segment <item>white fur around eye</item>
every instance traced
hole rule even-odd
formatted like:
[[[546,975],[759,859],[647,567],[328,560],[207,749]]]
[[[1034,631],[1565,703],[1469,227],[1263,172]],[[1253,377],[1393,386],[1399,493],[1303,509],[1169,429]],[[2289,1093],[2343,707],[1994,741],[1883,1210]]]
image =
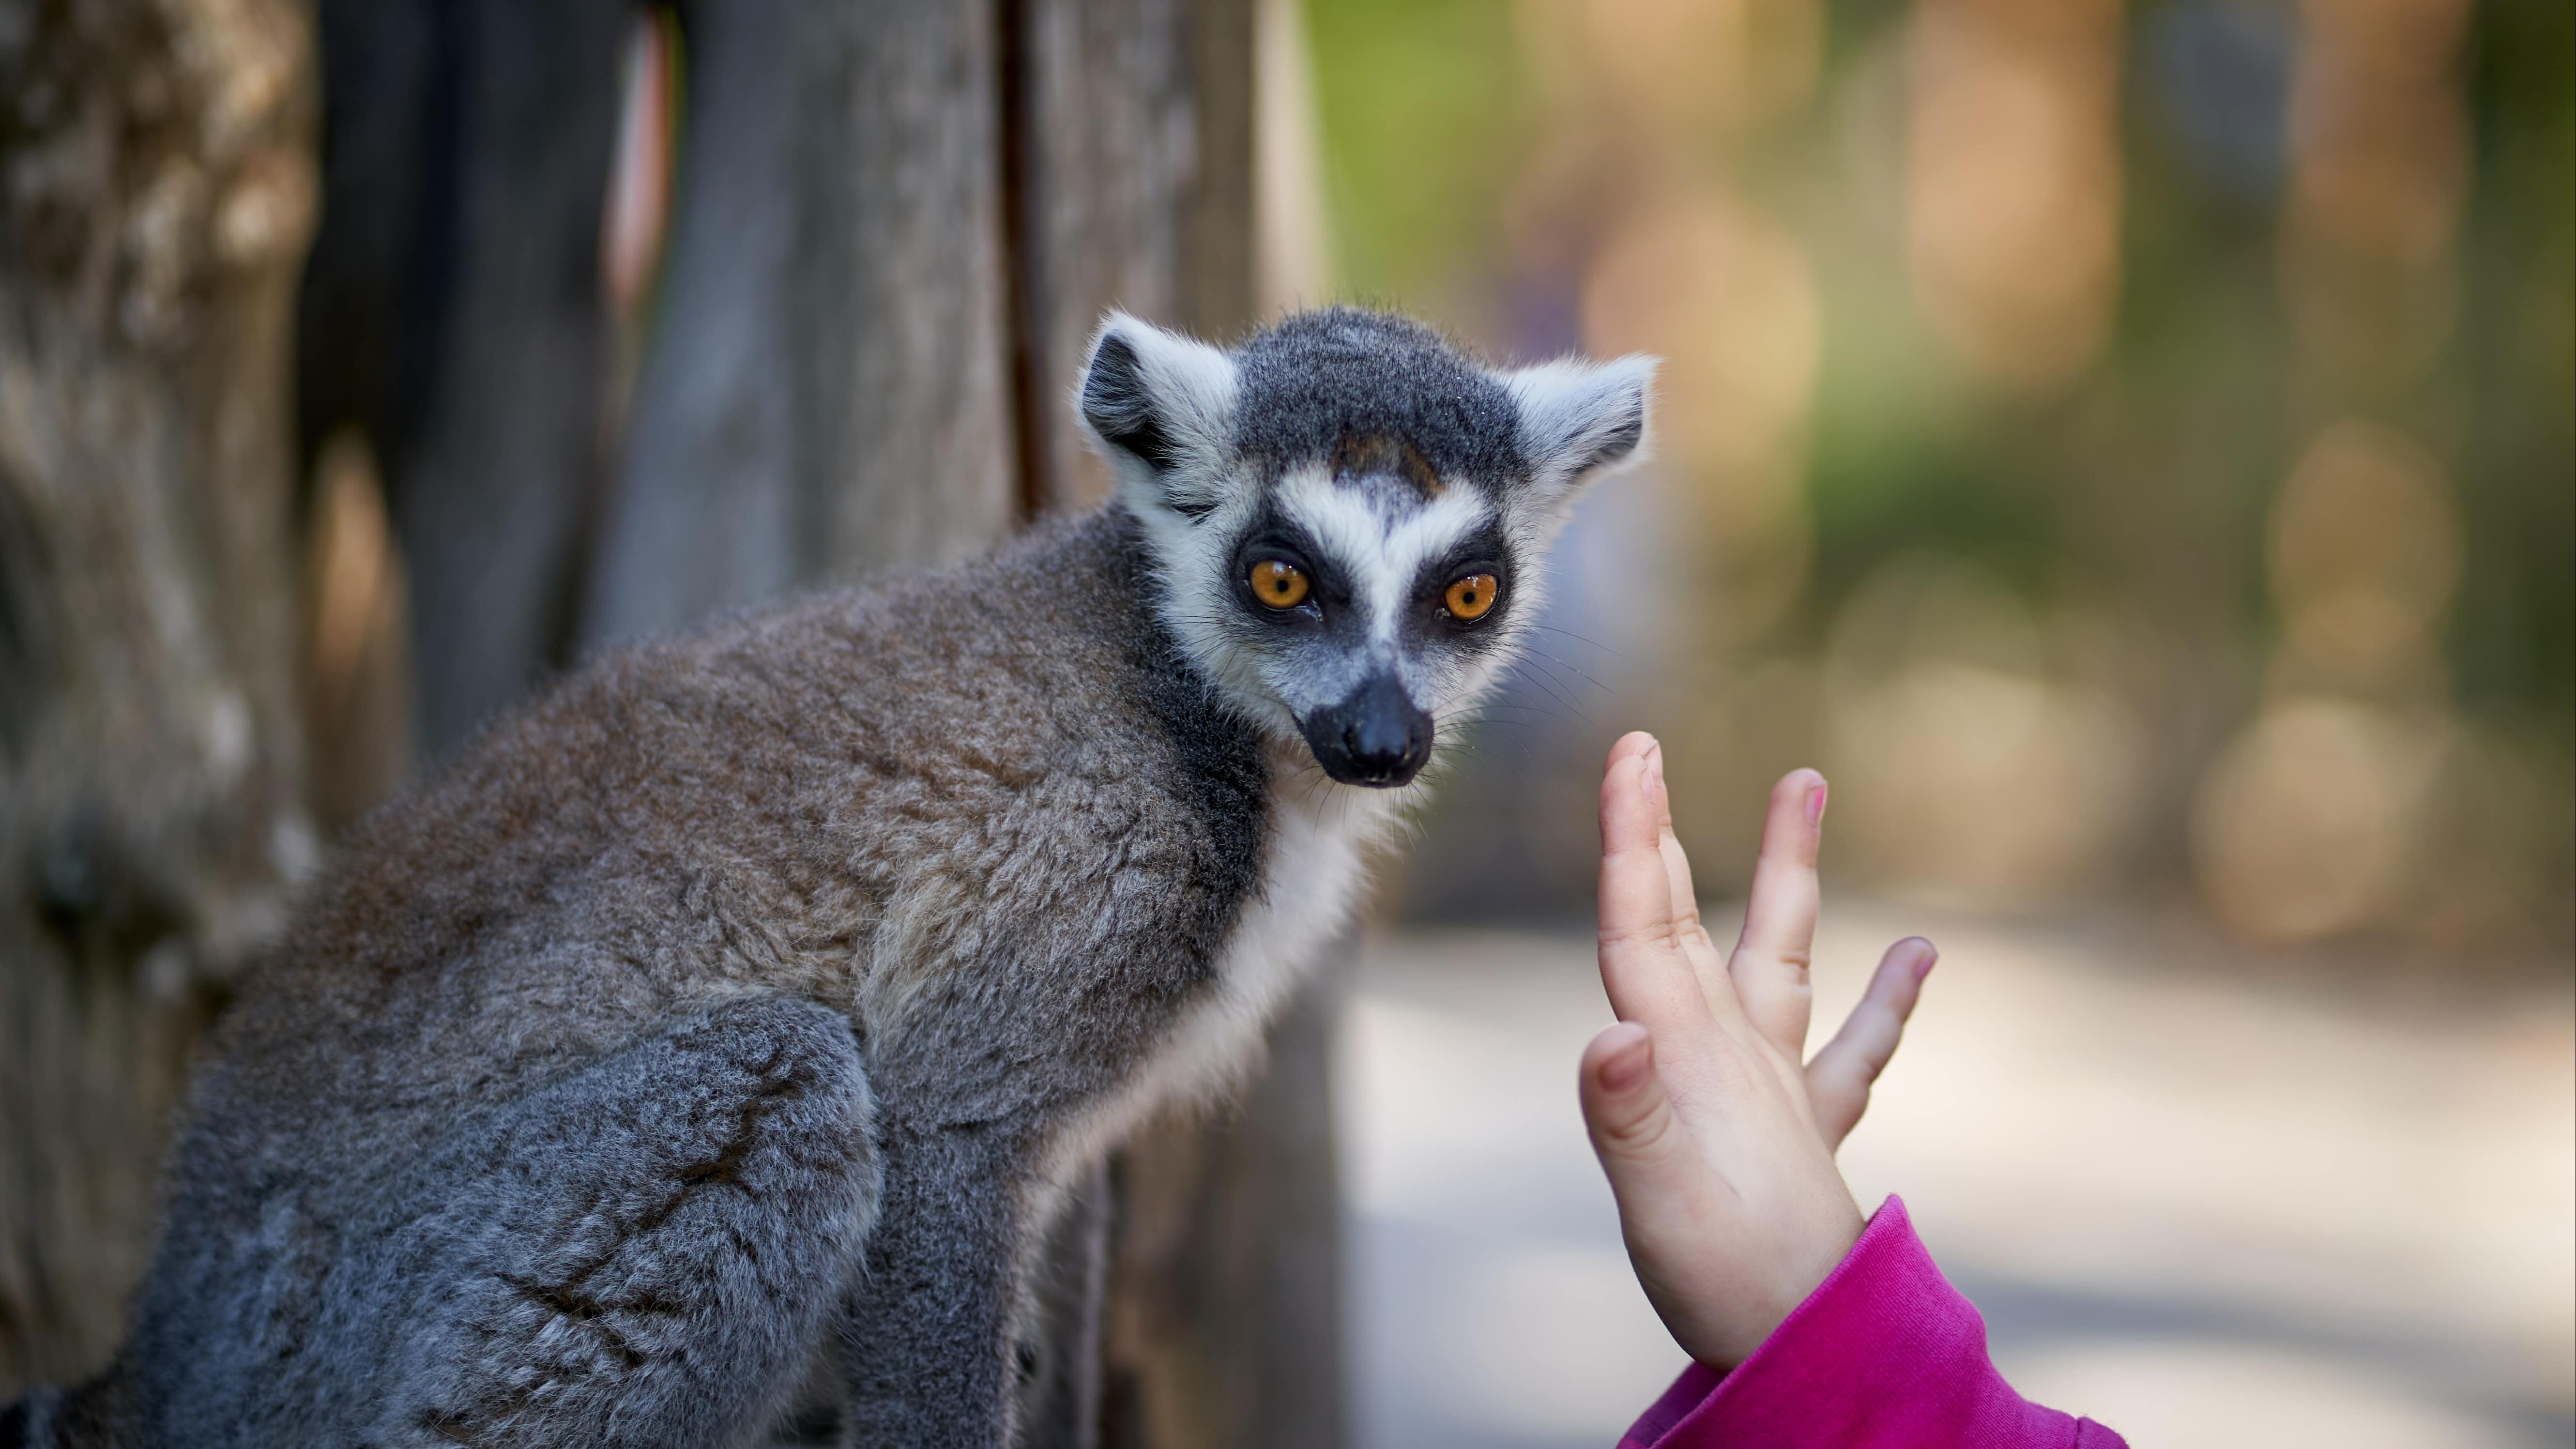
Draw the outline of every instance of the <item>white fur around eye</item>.
[[[1390,508],[1368,491],[1336,484],[1321,466],[1295,470],[1282,480],[1276,494],[1284,515],[1304,529],[1349,579],[1370,621],[1369,638],[1377,649],[1392,650],[1422,566],[1452,550],[1491,516],[1480,491],[1455,484],[1424,504]]]

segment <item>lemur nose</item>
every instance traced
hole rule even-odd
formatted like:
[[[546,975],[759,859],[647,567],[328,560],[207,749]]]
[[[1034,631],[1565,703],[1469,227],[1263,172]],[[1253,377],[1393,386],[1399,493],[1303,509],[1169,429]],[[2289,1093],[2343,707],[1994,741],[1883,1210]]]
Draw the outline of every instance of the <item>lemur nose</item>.
[[[1343,702],[1319,712],[1307,722],[1305,732],[1318,761],[1335,780],[1348,784],[1389,787],[1408,783],[1428,760],[1434,725],[1429,715],[1414,705],[1400,682],[1390,673],[1371,678]]]
[[[1408,720],[1388,711],[1369,711],[1345,726],[1344,738],[1354,761],[1365,767],[1392,769],[1412,763],[1423,746],[1422,736]]]

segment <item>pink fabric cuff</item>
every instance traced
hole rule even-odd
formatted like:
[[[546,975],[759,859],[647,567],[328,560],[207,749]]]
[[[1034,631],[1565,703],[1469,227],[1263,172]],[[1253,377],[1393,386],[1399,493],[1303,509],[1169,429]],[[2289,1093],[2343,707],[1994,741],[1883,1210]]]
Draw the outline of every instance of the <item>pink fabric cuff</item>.
[[[1924,1449],[2126,1449],[2123,1440],[2102,1426],[2027,1402],[2012,1390],[1989,1362],[1982,1316],[1943,1277],[1913,1231],[1901,1200],[1891,1195],[1871,1219],[1849,1253],[1743,1364],[1726,1375],[1694,1363],[1629,1430],[1620,1449],[1825,1449],[1831,1446],[1920,1446]]]

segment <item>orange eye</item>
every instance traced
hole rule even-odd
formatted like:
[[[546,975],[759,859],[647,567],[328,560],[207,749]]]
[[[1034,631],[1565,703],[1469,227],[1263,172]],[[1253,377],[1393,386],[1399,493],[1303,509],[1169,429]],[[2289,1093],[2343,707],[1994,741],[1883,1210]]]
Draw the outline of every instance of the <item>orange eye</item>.
[[[1249,581],[1255,594],[1268,607],[1279,610],[1293,609],[1306,599],[1310,586],[1305,575],[1293,565],[1277,560],[1264,560],[1251,567]]]
[[[1447,611],[1459,621],[1474,621],[1489,612],[1499,594],[1499,580],[1491,574],[1474,574],[1456,580],[1448,587],[1444,599]]]

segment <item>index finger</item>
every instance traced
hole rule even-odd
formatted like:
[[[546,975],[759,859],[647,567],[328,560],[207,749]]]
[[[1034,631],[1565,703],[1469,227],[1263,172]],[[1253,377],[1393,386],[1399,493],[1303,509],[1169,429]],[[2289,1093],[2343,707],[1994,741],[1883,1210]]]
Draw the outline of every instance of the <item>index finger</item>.
[[[1650,1028],[1687,1022],[1706,1011],[1706,997],[1683,947],[1684,920],[1676,907],[1662,840],[1660,782],[1654,775],[1652,738],[1630,735],[1612,752],[1603,780],[1599,807],[1603,849],[1598,890],[1600,970],[1615,1013],[1623,1020],[1641,1021]]]

